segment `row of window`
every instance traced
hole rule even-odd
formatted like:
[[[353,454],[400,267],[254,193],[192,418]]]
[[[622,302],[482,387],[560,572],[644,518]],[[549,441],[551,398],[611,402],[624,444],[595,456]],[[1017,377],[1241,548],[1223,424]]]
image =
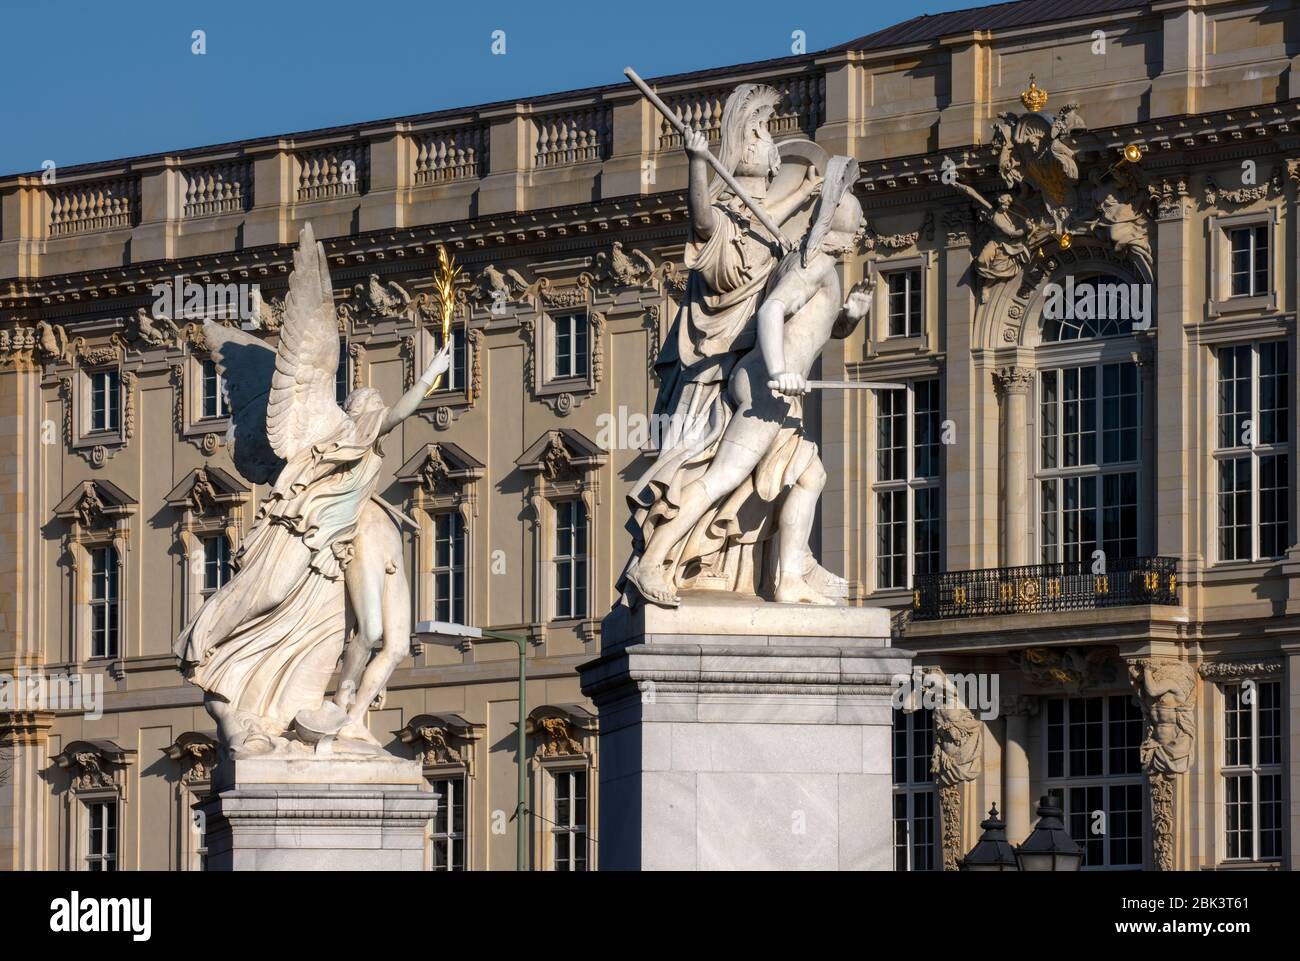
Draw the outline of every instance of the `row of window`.
[[[1150,477],[1142,449],[1142,386],[1138,366],[1131,361],[1040,368],[1037,378],[1038,436],[1036,469],[1039,554],[1042,564],[1088,561],[1098,549],[1111,559],[1136,557],[1144,550],[1140,508]],[[1217,479],[1217,560],[1248,561],[1280,557],[1291,545],[1289,345],[1285,340],[1223,347],[1218,350],[1218,412],[1214,455]],[[941,571],[942,502],[940,461],[942,413],[938,378],[910,382],[905,389],[877,392],[874,477],[876,587],[883,589],[908,587],[915,575]]]
[[[1042,716],[1047,793],[1062,807],[1067,828],[1084,853],[1084,868],[1141,869],[1147,825],[1140,754],[1145,722],[1134,697],[1125,695],[1046,699]],[[1235,862],[1279,860],[1283,855],[1284,829],[1281,681],[1272,680],[1224,685],[1224,744],[1221,765],[1222,859]],[[935,743],[932,713],[921,709],[910,714],[895,710],[893,733],[894,832],[895,870],[934,870],[938,868],[938,802],[930,765]]]
[[[1266,295],[1271,289],[1270,227],[1266,224],[1254,224],[1225,230],[1229,263],[1228,297],[1256,297]],[[921,268],[909,267],[904,269],[882,271],[885,288],[886,334],[889,338],[919,338],[924,331],[923,274]],[[1056,342],[1093,337],[1132,333],[1131,321],[1110,316],[1082,318],[1043,318],[1043,342]],[[1075,289],[1098,281],[1111,278],[1081,278]]]
[[[553,619],[583,619],[589,612],[589,546],[587,509],[581,501],[558,501],[555,506],[555,533],[552,567],[554,572]],[[434,516],[434,550],[431,576],[434,619],[466,624],[466,527],[461,513],[447,512]],[[90,549],[90,636],[91,658],[114,658],[121,655],[120,586],[116,549],[109,544]],[[232,572],[229,541],[223,533],[201,537],[202,553],[201,595],[206,598],[228,582]]]
[[[549,354],[552,379],[586,378],[590,369],[590,323],[587,313],[556,315],[550,323],[552,349]],[[89,371],[89,404],[88,431],[93,432],[112,432],[120,429],[121,405],[121,383],[119,371],[113,367]],[[223,418],[229,413],[223,379],[214,360],[207,358],[199,362],[199,379],[198,409],[200,419]],[[439,390],[462,391],[467,385],[467,353],[464,326],[453,329],[451,366],[438,385]],[[352,388],[347,342],[341,342],[339,361],[335,376],[336,401],[342,405]],[[430,357],[442,348],[441,331],[430,332]]]

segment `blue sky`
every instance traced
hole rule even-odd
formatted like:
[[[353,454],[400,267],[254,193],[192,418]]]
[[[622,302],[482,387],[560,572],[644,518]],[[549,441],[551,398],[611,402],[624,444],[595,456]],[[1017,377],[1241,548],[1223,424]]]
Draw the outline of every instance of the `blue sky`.
[[[0,140],[0,173],[38,170],[45,159],[66,166],[617,82],[626,64],[647,77],[789,55],[793,30],[803,30],[809,51],[829,47],[914,16],[977,5],[970,0],[914,0],[890,5],[872,2],[791,3],[787,0],[657,0],[652,4],[622,0],[529,3],[512,0],[365,2],[265,0],[67,0],[56,4],[34,0],[0,0],[0,21],[6,34],[3,74],[13,96],[6,98],[4,128],[12,134]],[[506,55],[494,57],[489,47],[493,30],[506,31]],[[207,53],[199,57],[190,52],[193,30],[205,30]]]

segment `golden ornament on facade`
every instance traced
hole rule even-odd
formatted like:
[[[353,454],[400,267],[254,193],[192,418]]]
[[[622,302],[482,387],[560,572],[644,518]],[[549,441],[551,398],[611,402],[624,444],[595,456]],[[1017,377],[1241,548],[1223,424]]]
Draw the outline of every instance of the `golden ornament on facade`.
[[[1039,586],[1037,580],[1032,578],[1023,578],[1019,584],[1018,593],[1023,604],[1030,605],[1034,605],[1038,602],[1039,594]]]
[[[1033,112],[1039,112],[1045,107],[1048,101],[1048,92],[1037,86],[1035,76],[1031,73],[1029,86],[1020,96],[1021,101],[1027,109]]]

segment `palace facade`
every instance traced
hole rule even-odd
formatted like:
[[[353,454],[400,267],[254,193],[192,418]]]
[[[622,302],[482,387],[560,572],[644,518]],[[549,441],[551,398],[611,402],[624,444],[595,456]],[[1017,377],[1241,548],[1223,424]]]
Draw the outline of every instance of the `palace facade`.
[[[896,645],[917,651],[919,665],[991,696],[897,712],[894,744],[896,865],[902,869],[956,868],[995,802],[1016,842],[1032,829],[1035,798],[1053,795],[1093,869],[1274,869],[1300,866],[1300,548],[1296,545],[1300,260],[1300,9],[1295,0],[1022,0],[915,19],[825,51],[653,80],[676,115],[717,141],[723,103],[738,82],[770,83],[783,98],[768,126],[778,143],[801,137],[858,159],[869,231],[844,280],[875,279],[872,315],[822,356],[821,378],[899,382],[901,390],[820,392],[809,405],[829,475],[817,533],[823,565],[848,577],[852,602],[893,609]],[[679,136],[628,83],[608,87],[0,178],[0,671],[0,866],[10,869],[200,869],[205,850],[189,808],[208,790],[215,735],[197,690],[181,681],[171,643],[203,598],[222,584],[262,493],[231,466],[224,393],[197,319],[155,317],[156,286],[195,284],[230,297],[204,314],[238,324],[240,293],[257,284],[250,322],[274,339],[299,227],[310,220],[330,259],[342,349],[337,392],[372,386],[394,400],[440,346],[431,278],[442,246],[465,268],[451,376],[389,440],[380,494],[417,521],[408,543],[415,620],[450,620],[528,635],[530,856],[536,869],[598,868],[598,719],[575,670],[594,655],[630,541],[625,493],[655,454],[653,363],[685,286],[686,162]],[[515,645],[440,646],[420,634],[369,720],[392,750],[420,759],[445,800],[430,841],[430,865],[460,870],[515,866]],[[72,701],[101,689],[102,712]]]

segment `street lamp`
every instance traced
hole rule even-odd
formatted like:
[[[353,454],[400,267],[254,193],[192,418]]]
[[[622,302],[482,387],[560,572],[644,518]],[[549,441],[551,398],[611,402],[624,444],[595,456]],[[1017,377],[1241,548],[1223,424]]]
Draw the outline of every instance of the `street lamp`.
[[[464,625],[452,622],[427,621],[416,623],[415,632],[430,635],[431,642],[443,646],[459,647],[463,645],[472,645],[475,641],[496,640],[514,642],[518,649],[518,780],[517,803],[515,814],[517,839],[516,870],[524,872],[527,859],[525,821],[526,769],[526,656],[528,639],[520,635]]]
[[[980,826],[983,832],[979,840],[959,865],[961,871],[1019,871],[1016,853],[1006,838],[1004,821],[999,818],[996,804],[992,804],[988,817]]]
[[[1014,852],[1022,871],[1078,871],[1081,865],[1082,851],[1063,826],[1061,808],[1055,804],[1047,794],[1040,799],[1037,811],[1039,820],[1032,832]]]

